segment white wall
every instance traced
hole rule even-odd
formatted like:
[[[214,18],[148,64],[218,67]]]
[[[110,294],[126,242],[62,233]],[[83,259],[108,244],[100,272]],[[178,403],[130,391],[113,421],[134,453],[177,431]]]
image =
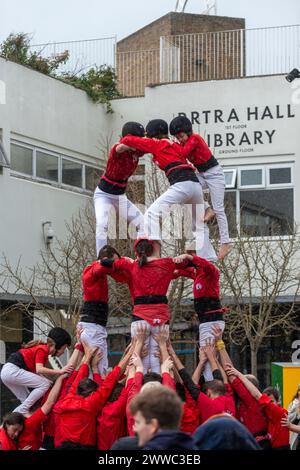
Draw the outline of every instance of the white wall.
[[[291,162],[295,161],[295,182],[299,182],[300,172],[300,105],[293,104],[293,95],[295,91],[285,79],[283,75],[275,76],[228,80],[161,85],[156,87],[146,88],[145,98],[135,98],[118,100],[113,103],[114,111],[112,126],[117,134],[126,120],[134,119],[146,125],[149,119],[162,118],[168,122],[179,113],[183,112],[191,119],[193,113],[199,113],[200,124],[194,123],[194,130],[199,133],[206,139],[210,135],[211,143],[210,147],[223,166],[231,165]],[[215,147],[213,138],[214,134],[220,134],[225,143],[226,133],[233,133],[236,146],[227,146]],[[295,184],[295,218],[300,223],[300,186]],[[214,110],[221,110],[223,122],[214,122]],[[254,132],[262,132],[262,145],[258,142],[254,145]],[[239,121],[226,122],[233,108]],[[258,117],[256,121],[253,116],[248,120],[247,107],[254,113],[256,106]],[[249,145],[245,138],[243,145],[238,145],[245,131],[250,141]],[[271,134],[275,131],[270,141],[267,132]],[[232,126],[244,126],[237,129]],[[205,116],[209,118],[205,123]]]
[[[260,77],[245,79],[163,85],[146,89],[145,98],[116,99],[113,103],[114,114],[108,115],[102,105],[95,105],[84,92],[22,66],[0,59],[0,79],[6,84],[6,104],[0,104],[0,128],[6,152],[9,156],[10,139],[15,138],[101,166],[100,140],[112,134],[112,142],[119,137],[123,123],[129,120],[135,120],[146,124],[149,119],[160,117],[169,121],[180,112],[185,112],[190,118],[192,112],[199,113],[200,124],[195,123],[194,129],[207,138],[208,135],[233,133],[236,142],[245,130],[252,143],[234,147],[226,146],[211,148],[223,165],[291,161],[295,161],[295,181],[299,181],[300,171],[299,153],[300,141],[300,107],[292,104],[292,89],[282,76]],[[0,253],[5,253],[13,263],[22,255],[22,266],[32,266],[38,261],[40,249],[44,247],[42,233],[42,222],[51,219],[56,235],[61,238],[65,233],[65,221],[88,202],[88,196],[79,192],[69,191],[11,176],[9,169],[4,169],[0,177]],[[241,122],[215,122],[211,117],[215,110],[221,110],[225,119],[233,108]],[[300,222],[300,203],[299,184],[295,186],[295,219]],[[259,120],[247,120],[247,109],[258,106]],[[264,144],[252,144],[254,131],[263,133]],[[261,117],[267,105],[274,118]],[[209,111],[209,122],[205,123],[203,111]],[[271,144],[265,131],[274,132]],[[291,105],[290,111],[295,117],[287,117],[287,105]],[[244,125],[242,129],[226,128],[234,125]],[[284,117],[276,117],[276,106],[278,113]]]
[[[14,139],[88,162],[96,166],[103,167],[101,148],[101,139],[109,134],[110,118],[102,105],[95,105],[84,92],[68,85],[27,68],[0,58],[0,81],[4,81],[6,90],[5,104],[0,104],[0,131],[6,153],[10,158],[10,139]],[[77,191],[70,191],[12,176],[9,169],[4,169],[0,176],[0,254],[4,253],[14,264],[22,255],[22,266],[32,266],[39,260],[39,251],[45,248],[42,231],[42,222],[50,220],[56,235],[62,239],[65,234],[65,223],[75,213],[86,204],[90,197]]]

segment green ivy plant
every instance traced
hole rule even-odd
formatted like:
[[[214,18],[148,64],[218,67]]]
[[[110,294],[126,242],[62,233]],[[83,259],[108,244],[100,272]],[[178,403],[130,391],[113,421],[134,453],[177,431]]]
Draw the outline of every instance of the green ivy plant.
[[[58,73],[58,68],[62,65],[66,64],[69,58],[69,53],[67,50],[52,57],[43,57],[39,51],[31,51],[30,44],[31,39],[29,35],[24,33],[17,34],[10,34],[6,40],[0,46],[0,56],[7,59],[29,67],[40,72],[63,81],[77,88],[84,90],[95,103],[101,103],[106,105],[106,109],[109,114],[113,112],[111,100],[122,96],[117,89],[117,77],[113,67],[106,65],[91,68],[86,72],[77,74],[65,73]]]

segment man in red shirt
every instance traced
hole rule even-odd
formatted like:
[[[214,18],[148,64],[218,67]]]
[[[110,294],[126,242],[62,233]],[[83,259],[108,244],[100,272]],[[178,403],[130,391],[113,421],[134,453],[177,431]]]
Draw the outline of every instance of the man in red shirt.
[[[160,225],[160,220],[168,215],[172,206],[181,205],[188,205],[191,210],[192,227],[185,227],[186,233],[190,228],[188,238],[192,238],[196,235],[196,249],[199,250],[203,247],[204,241],[204,212],[202,188],[195,173],[195,168],[187,162],[186,158],[181,155],[181,150],[179,144],[173,142],[168,139],[168,125],[164,120],[156,119],[149,122],[146,127],[146,131],[148,138],[142,138],[129,135],[120,140],[121,145],[116,149],[120,154],[120,159],[123,151],[135,149],[145,153],[149,153],[153,155],[153,161],[165,174],[170,184],[168,190],[161,195],[147,210],[144,215],[145,233],[153,240],[161,240]]]
[[[118,144],[115,144],[111,149],[104,174],[102,176],[94,194],[94,204],[96,219],[96,252],[98,257],[99,250],[107,243],[108,219],[111,208],[113,208],[117,214],[121,215],[124,219],[136,226],[138,233],[142,233],[143,229],[143,215],[139,209],[127,198],[126,191],[129,178],[134,174],[139,162],[139,158],[143,156],[142,152],[129,150],[123,153],[124,158],[120,159],[116,151]],[[140,123],[134,122],[127,122],[123,127],[122,132],[122,136],[130,135],[143,137],[145,132],[143,127]]]
[[[97,260],[93,262],[85,268],[82,275],[83,297],[84,301],[83,306],[80,312],[80,321],[77,327],[82,330],[81,336],[81,340],[92,347],[100,348],[102,352],[102,357],[98,365],[100,374],[104,374],[108,368],[107,345],[107,332],[106,327],[109,313],[108,302],[108,291],[107,274],[110,274],[113,279],[121,283],[128,282],[128,274],[122,271],[113,273],[111,267],[105,267],[100,263],[107,258],[111,260],[122,259],[116,249],[106,244],[100,249]]]
[[[134,349],[130,347],[127,353],[120,362],[106,378],[100,387],[96,382],[86,378],[89,372],[89,364],[96,350],[84,345],[85,351],[85,358],[78,372],[77,376],[65,398],[61,401],[58,411],[60,418],[60,448],[66,448],[89,449],[96,448],[96,423],[97,415],[102,409],[113,390],[121,375],[125,370]]]
[[[273,449],[282,450],[289,450],[289,432],[287,428],[282,425],[281,420],[287,417],[287,410],[283,409],[278,403],[279,396],[277,390],[270,387],[267,388],[264,393],[261,393],[255,385],[244,375],[229,365],[225,372],[230,376],[238,377],[255,399],[263,411],[267,419],[268,433],[271,440],[271,445]]]
[[[200,424],[204,423],[207,419],[216,414],[225,413],[235,416],[236,410],[231,386],[227,383],[225,384],[222,380],[216,379],[205,383],[206,393],[203,393],[198,385],[194,384],[193,380],[188,373],[172,347],[170,347],[169,350],[172,358],[182,380],[189,392],[191,396],[197,404],[200,416]],[[206,348],[207,354],[213,374],[218,370],[218,366],[214,358],[212,351],[212,347],[208,346]]]
[[[220,274],[215,265],[203,258],[196,256],[186,255],[186,259],[189,261],[188,268],[177,270],[175,277],[184,276],[194,280],[193,288],[194,304],[194,308],[199,320],[199,343],[200,347],[205,346],[207,341],[214,341],[213,327],[217,326],[223,331],[225,327],[225,323],[223,319],[223,313],[227,311],[222,306],[220,300]],[[205,381],[213,380],[212,372],[208,360],[203,371]]]

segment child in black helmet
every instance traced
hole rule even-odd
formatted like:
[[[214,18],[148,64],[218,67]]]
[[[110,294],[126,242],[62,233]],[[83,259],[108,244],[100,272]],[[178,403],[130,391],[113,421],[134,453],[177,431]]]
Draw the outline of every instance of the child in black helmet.
[[[146,125],[146,134],[149,138],[143,138],[127,136],[121,140],[121,145],[117,147],[117,152],[122,152],[130,148],[134,148],[147,153],[152,153],[153,157],[153,161],[165,174],[170,184],[170,188],[164,193],[149,207],[144,216],[145,226],[145,232],[152,240],[160,240],[160,228],[159,223],[160,217],[165,215],[172,206],[187,204],[192,208],[192,221],[193,225],[192,229],[193,233],[190,238],[196,237],[196,246],[197,254],[207,259],[215,260],[216,256],[213,248],[210,242],[207,228],[203,223],[204,214],[203,197],[202,189],[195,173],[195,168],[181,155],[182,150],[179,144],[171,141],[168,137],[168,126],[167,122],[161,119],[153,119]]]
[[[213,208],[216,215],[219,229],[221,246],[218,255],[219,259],[223,259],[229,252],[229,239],[228,224],[224,209],[224,203],[225,181],[224,172],[216,159],[212,154],[204,139],[199,135],[193,132],[191,120],[184,116],[178,116],[171,121],[169,128],[171,135],[175,136],[181,145],[182,156],[188,159],[198,169],[197,177],[202,186],[203,190],[209,189]]]
[[[100,249],[107,244],[108,219],[109,213],[112,208],[126,220],[135,226],[139,235],[143,230],[143,213],[126,197],[126,191],[129,178],[134,174],[139,162],[139,158],[143,156],[143,152],[133,151],[128,151],[123,154],[123,158],[121,160],[116,152],[117,143],[110,150],[105,170],[94,193],[94,204],[96,219],[96,254],[98,255]],[[126,122],[122,129],[122,137],[129,135],[143,137],[145,133],[144,127],[139,122]]]
[[[179,145],[168,139],[168,126],[167,122],[161,119],[153,119],[147,124],[146,129],[147,138],[135,137],[131,135],[124,137],[121,141],[121,145],[116,149],[122,156],[124,151],[131,149],[136,149],[145,153],[149,153],[153,155],[153,161],[165,174],[170,184],[170,188],[159,197],[147,210],[144,217],[144,224],[145,232],[151,240],[161,240],[160,222],[161,218],[165,217],[172,206],[187,204],[191,205],[193,220],[193,230],[196,235],[196,244],[199,249],[203,246],[204,233],[203,228],[203,196],[202,189],[195,174],[195,168],[187,162],[186,158],[181,155],[181,150]]]
[[[55,370],[45,367],[49,355],[58,357],[62,355],[67,347],[71,346],[71,337],[67,331],[59,327],[55,327],[49,331],[46,343],[39,341],[31,341],[22,348],[16,352],[11,354],[1,371],[1,380],[21,402],[21,405],[17,407],[14,411],[24,414],[28,413],[29,409],[43,396],[51,385],[51,381],[41,375],[46,374],[54,378],[61,375],[72,371],[72,366],[66,366],[60,370]],[[28,389],[32,389],[31,393]]]

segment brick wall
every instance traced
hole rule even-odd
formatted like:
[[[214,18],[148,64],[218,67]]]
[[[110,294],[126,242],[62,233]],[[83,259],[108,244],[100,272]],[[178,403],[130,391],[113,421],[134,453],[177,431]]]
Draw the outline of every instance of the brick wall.
[[[138,96],[143,95],[145,86],[166,81],[187,81],[229,78],[236,78],[241,75],[242,66],[240,60],[243,37],[239,32],[233,34],[221,33],[223,31],[245,29],[245,19],[181,13],[173,12],[166,15],[118,42],[117,47],[117,71],[120,91],[125,96]],[[163,52],[163,69],[161,69],[160,36],[177,36],[168,40],[167,46]],[[186,35],[195,33],[200,35],[191,37],[179,37],[176,35]],[[208,32],[217,34],[201,35]],[[174,52],[178,59],[174,58]]]

